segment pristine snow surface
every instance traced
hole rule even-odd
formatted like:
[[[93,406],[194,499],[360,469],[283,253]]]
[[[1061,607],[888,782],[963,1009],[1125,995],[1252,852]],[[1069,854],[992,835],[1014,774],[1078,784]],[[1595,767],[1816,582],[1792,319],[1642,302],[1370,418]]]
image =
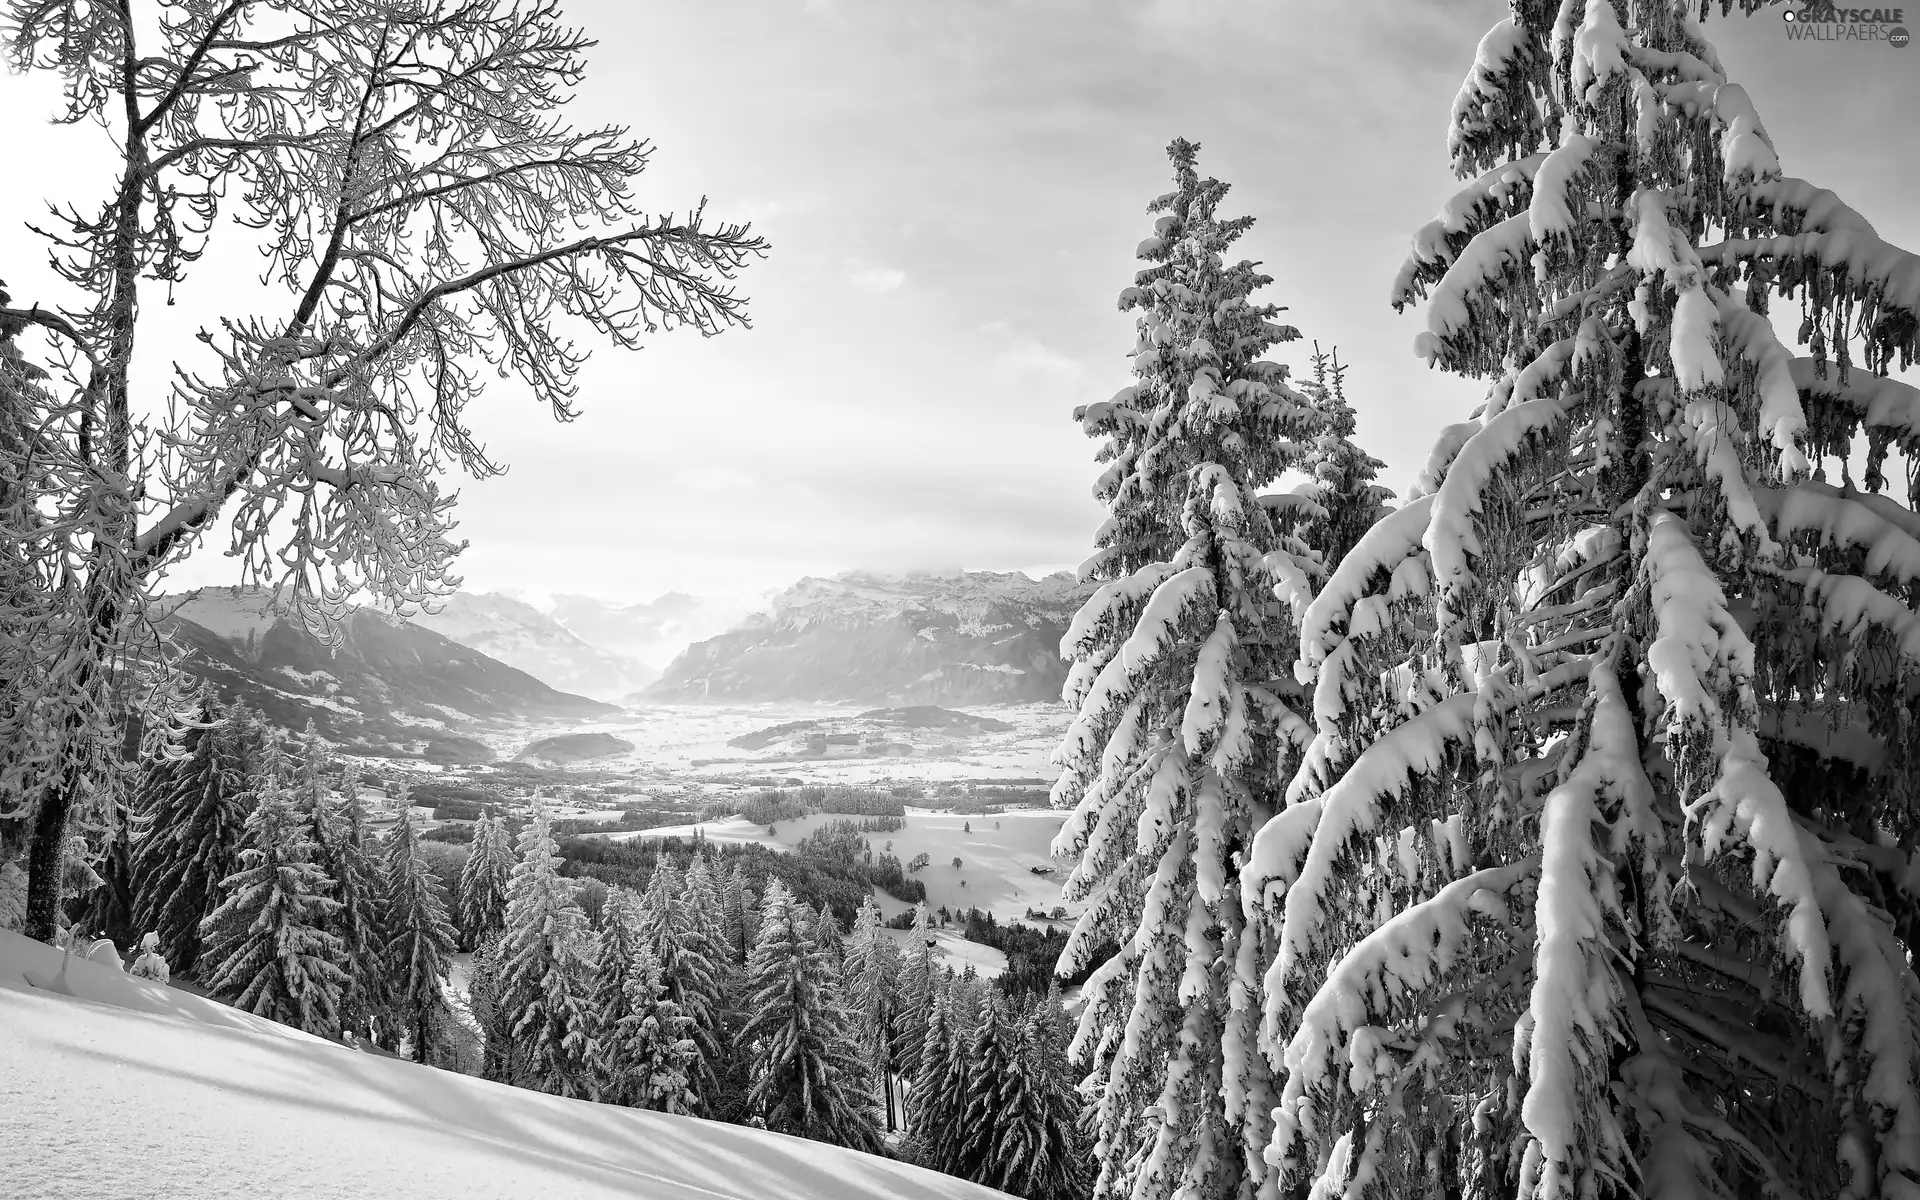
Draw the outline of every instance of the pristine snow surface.
[[[49,981],[60,968],[60,953],[16,934],[0,931],[0,1153],[0,1195],[50,1200],[66,1197],[246,1198],[281,1197],[402,1200],[559,1197],[664,1200],[874,1200],[917,1197],[988,1198],[1003,1194],[904,1164],[742,1127],[555,1098],[349,1049],[159,984],[140,982],[104,966],[75,960],[66,973],[73,996],[33,987],[26,976]]]

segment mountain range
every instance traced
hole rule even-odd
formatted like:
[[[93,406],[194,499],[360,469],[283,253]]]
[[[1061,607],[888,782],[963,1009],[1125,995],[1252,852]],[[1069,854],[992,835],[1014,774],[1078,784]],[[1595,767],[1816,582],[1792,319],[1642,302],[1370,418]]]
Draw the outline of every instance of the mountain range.
[[[1041,578],[984,572],[917,573],[899,577],[852,571],[832,578],[805,577],[749,616],[747,604],[674,593],[646,603],[621,605],[579,596],[555,597],[550,612],[516,596],[460,593],[448,598],[438,613],[396,621],[371,610],[357,610],[343,623],[337,647],[324,644],[261,589],[208,588],[162,601],[163,629],[184,654],[183,669],[260,710],[275,724],[298,730],[310,720],[326,738],[361,753],[472,762],[492,755],[473,734],[515,722],[603,720],[620,712],[610,699],[643,704],[711,701],[971,705],[1056,700],[1065,677],[1058,641],[1091,587],[1064,573]],[[679,636],[702,635],[679,648],[663,672],[655,672],[636,651],[664,659]]]
[[[854,571],[830,578],[806,577],[774,598],[768,611],[749,618],[737,628],[689,646],[642,695],[651,701],[793,701],[960,705],[1058,700],[1066,674],[1058,647],[1066,626],[1094,587],[1065,572],[1034,579],[1023,574],[980,572],[916,573],[904,577]]]
[[[661,675],[661,668],[691,644],[736,627],[760,606],[754,599],[713,597],[671,591],[651,601],[622,604],[574,593],[535,599],[524,594],[459,592],[441,602],[438,613],[413,616],[411,621],[538,677],[555,688],[605,700],[630,698]]]

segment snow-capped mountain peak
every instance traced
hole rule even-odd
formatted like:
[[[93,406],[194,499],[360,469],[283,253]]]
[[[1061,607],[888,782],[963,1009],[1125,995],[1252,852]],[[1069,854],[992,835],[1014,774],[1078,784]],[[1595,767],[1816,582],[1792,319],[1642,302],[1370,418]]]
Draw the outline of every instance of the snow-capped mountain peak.
[[[160,617],[177,617],[191,622],[220,637],[236,643],[257,642],[272,627],[288,615],[288,606],[276,592],[264,587],[206,587],[178,596],[163,597],[158,604]]]

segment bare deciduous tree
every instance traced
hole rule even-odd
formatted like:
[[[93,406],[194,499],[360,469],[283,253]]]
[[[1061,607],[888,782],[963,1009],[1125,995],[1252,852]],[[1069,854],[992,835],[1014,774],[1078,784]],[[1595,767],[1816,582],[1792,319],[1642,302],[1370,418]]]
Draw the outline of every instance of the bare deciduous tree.
[[[436,481],[452,465],[482,476],[499,471],[463,418],[489,369],[526,387],[561,420],[570,419],[587,332],[631,349],[644,334],[686,326],[707,336],[746,319],[730,281],[766,244],[742,225],[642,211],[631,190],[652,149],[622,128],[575,129],[559,115],[592,44],[546,0],[228,0],[9,0],[5,28],[14,68],[56,72],[65,83],[64,123],[103,126],[118,152],[119,174],[95,210],[59,210],[40,232],[77,300],[58,309],[0,306],[0,332],[38,327],[56,348],[47,384],[7,390],[6,477],[39,477],[39,502],[4,518],[25,547],[8,580],[33,583],[2,632],[51,668],[0,697],[0,821],[29,836],[29,934],[52,936],[60,859],[69,821],[104,794],[124,708],[126,664],[156,581],[223,521],[251,579],[283,583],[318,630],[364,594],[404,611],[453,587],[453,498]],[[264,282],[287,289],[284,309],[253,303],[203,323],[197,358],[162,395],[141,395],[134,369],[145,283],[173,290],[218,233],[252,230],[265,254]]]

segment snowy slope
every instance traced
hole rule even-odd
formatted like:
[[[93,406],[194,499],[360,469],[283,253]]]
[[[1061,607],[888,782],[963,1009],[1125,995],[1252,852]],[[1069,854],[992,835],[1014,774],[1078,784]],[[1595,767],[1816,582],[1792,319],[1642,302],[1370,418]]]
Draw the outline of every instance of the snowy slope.
[[[462,592],[445,599],[439,613],[415,615],[410,622],[514,667],[559,690],[609,701],[629,694],[658,677],[659,671],[638,660],[591,645],[532,604],[496,593],[474,594]]]
[[[1019,573],[959,572],[896,577],[854,571],[829,579],[805,578],[771,601],[770,611],[751,618],[739,628],[688,647],[644,694],[655,700],[840,701],[894,705],[1014,703],[1058,700],[1066,672],[1057,647],[1070,619],[1093,589],[1064,573],[1036,580]]]
[[[993,947],[967,940],[954,928],[935,930],[933,953],[936,963],[959,974],[971,967],[980,978],[996,979],[1006,971],[1009,961],[1005,953]],[[911,930],[885,929],[883,933],[906,953],[915,935]],[[875,894],[884,909],[900,903],[877,889]]]
[[[344,1048],[161,985],[142,983],[94,963],[72,963],[67,978],[78,997],[33,988],[24,977],[51,978],[60,954],[13,933],[0,935],[0,1194],[46,1200],[135,1197],[335,1200],[400,1200],[565,1197],[569,1200],[876,1200],[919,1197],[987,1200],[1004,1194],[898,1163],[763,1131],[554,1098]]]

